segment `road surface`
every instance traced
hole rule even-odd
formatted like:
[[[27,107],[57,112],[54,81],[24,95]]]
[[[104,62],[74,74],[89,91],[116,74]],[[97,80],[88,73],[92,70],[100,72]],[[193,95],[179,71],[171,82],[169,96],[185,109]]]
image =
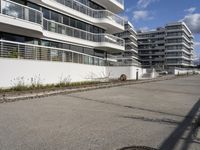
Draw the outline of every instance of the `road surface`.
[[[106,89],[102,89],[65,95],[55,96],[37,99],[0,104],[0,149],[3,150],[114,150],[124,147],[138,145],[169,150],[175,149],[178,150],[200,150],[200,138],[197,126],[194,120],[199,117],[200,107],[200,76],[193,76],[185,78],[149,83],[117,87]]]

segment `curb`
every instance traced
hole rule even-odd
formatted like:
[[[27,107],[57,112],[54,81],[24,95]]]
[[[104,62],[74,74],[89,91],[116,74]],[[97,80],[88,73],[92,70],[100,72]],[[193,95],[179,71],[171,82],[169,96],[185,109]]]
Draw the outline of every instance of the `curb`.
[[[75,89],[70,89],[60,90],[44,92],[30,94],[26,94],[17,96],[12,96],[0,98],[0,103],[4,103],[13,102],[21,100],[27,100],[31,99],[47,97],[51,96],[55,96],[61,94],[68,94],[80,92],[89,91],[98,89],[102,89],[116,87],[129,85],[140,84],[154,82],[169,80],[171,80],[179,78],[184,78],[188,76],[183,76],[179,77],[175,76],[171,76],[173,77],[161,78],[149,79],[137,81],[131,81],[124,83],[108,83],[108,84],[90,87],[81,88]]]

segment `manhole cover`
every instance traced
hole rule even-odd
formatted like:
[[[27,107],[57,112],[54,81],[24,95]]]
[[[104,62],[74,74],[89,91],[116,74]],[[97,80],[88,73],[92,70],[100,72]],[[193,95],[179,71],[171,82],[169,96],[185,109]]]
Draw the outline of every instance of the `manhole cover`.
[[[157,149],[149,147],[143,146],[132,146],[128,147],[125,147],[118,150],[157,150]]]

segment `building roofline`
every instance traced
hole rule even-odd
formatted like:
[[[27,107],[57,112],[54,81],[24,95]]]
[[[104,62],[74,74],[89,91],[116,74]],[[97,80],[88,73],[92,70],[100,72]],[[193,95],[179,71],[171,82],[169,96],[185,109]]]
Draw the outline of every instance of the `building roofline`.
[[[174,22],[166,24],[166,26],[177,25],[184,25],[190,34],[192,34],[191,30],[189,28],[184,21],[180,21],[178,22]]]

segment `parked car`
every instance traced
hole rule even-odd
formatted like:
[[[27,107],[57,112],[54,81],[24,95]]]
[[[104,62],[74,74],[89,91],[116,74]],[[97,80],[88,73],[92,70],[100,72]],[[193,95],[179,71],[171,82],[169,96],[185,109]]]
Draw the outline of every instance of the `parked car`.
[[[168,75],[168,72],[166,71],[161,71],[163,72],[159,72],[159,75]]]

